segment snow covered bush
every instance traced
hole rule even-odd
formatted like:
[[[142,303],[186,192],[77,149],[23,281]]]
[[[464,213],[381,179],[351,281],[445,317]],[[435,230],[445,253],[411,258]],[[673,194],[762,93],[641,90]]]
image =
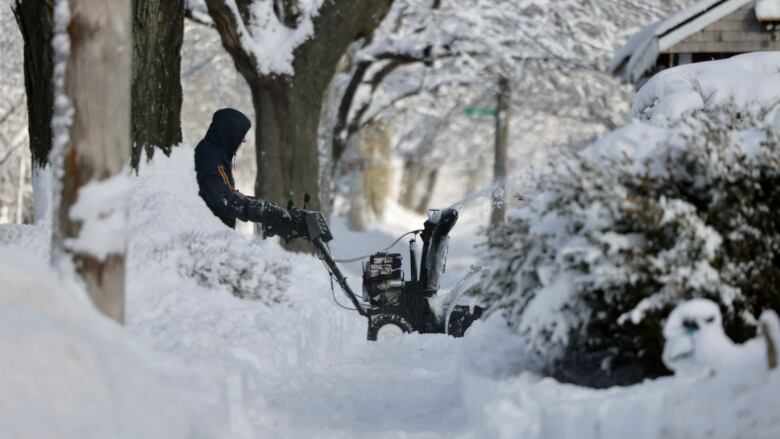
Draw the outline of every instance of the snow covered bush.
[[[778,135],[765,120],[773,120],[765,111],[737,112],[732,105],[697,111],[663,128],[638,121],[609,135],[582,151],[558,158],[541,173],[526,205],[511,213],[506,225],[492,233],[493,247],[483,287],[491,313],[501,313],[511,327],[525,339],[528,351],[553,375],[563,380],[597,386],[632,383],[667,372],[661,362],[663,318],[677,302],[696,297],[708,297],[723,307],[725,328],[731,337],[740,341],[754,334],[755,317],[763,309],[780,309],[780,278],[776,269],[780,260],[780,153]]]
[[[135,180],[131,208],[131,228],[130,257],[131,271],[146,275],[130,280],[129,289],[158,290],[164,279],[176,286],[182,278],[191,280],[196,284],[211,290],[222,290],[241,298],[254,299],[268,305],[281,304],[283,292],[289,287],[292,265],[289,259],[276,253],[270,254],[268,246],[227,229],[208,209],[198,195],[194,169],[192,148],[183,145],[173,149],[170,157],[154,158],[151,162],[142,164],[140,174]],[[156,282],[146,282],[147,276]],[[177,273],[174,279],[169,273]]]
[[[188,233],[181,236],[182,252],[178,265],[180,274],[193,279],[201,286],[213,289],[225,289],[237,297],[258,300],[270,305],[282,303],[285,291],[289,288],[291,267],[288,260],[276,261],[268,260],[246,239],[236,237],[234,233],[227,231],[216,235],[206,235],[195,233]]]

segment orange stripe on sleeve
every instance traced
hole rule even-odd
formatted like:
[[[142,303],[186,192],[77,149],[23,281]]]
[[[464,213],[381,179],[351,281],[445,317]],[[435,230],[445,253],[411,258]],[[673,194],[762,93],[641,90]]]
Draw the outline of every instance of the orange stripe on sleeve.
[[[235,192],[235,190],[231,184],[223,165],[218,165],[218,170],[226,186],[233,192]]]

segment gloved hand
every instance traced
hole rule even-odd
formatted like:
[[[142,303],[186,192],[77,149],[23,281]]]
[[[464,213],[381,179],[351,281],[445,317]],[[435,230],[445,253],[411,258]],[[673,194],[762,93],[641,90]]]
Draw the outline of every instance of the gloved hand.
[[[256,200],[249,204],[248,211],[250,221],[256,222],[260,222],[266,225],[277,227],[281,225],[288,224],[292,221],[291,217],[288,211],[272,202],[261,200]]]

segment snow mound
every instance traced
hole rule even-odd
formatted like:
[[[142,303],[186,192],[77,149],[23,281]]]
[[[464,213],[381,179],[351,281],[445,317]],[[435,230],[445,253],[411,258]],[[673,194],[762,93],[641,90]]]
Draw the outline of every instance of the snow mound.
[[[693,375],[710,372],[721,373],[737,373],[747,377],[767,370],[766,345],[764,339],[753,339],[741,345],[734,344],[723,331],[721,312],[717,304],[707,299],[695,299],[679,304],[670,314],[664,326],[664,336],[666,340],[663,356],[664,363],[678,375]]]
[[[735,56],[729,59],[684,65],[665,70],[652,77],[639,91],[634,101],[631,112],[633,117],[659,124],[663,124],[680,119],[685,114],[698,109],[710,109],[718,106],[732,105],[741,111],[765,111],[780,102],[780,89],[776,86],[780,81],[780,52],[759,52]]]
[[[94,309],[83,291],[76,285],[55,275],[45,263],[18,247],[4,246],[0,251],[0,279],[4,280],[0,293],[0,392],[3,396],[0,406],[0,422],[4,437],[86,437],[147,438],[207,437],[210,430],[203,430],[182,408],[181,402],[165,390],[160,375],[148,364],[156,361],[154,355],[131,343],[120,327]]]
[[[777,392],[780,387],[780,372],[763,370],[751,372],[742,368],[741,373],[666,377],[630,386],[596,390],[558,382],[535,373],[538,369],[524,353],[523,341],[511,333],[504,320],[492,314],[486,321],[477,322],[464,339],[460,354],[462,396],[470,421],[469,430],[479,432],[480,436],[496,438],[561,439],[597,438],[604,439],[620,439],[624,438],[653,439],[664,437],[722,439],[740,437],[752,438],[779,437],[780,429],[774,410]],[[718,308],[695,302],[687,310],[708,313]],[[669,321],[678,319],[679,313]]]

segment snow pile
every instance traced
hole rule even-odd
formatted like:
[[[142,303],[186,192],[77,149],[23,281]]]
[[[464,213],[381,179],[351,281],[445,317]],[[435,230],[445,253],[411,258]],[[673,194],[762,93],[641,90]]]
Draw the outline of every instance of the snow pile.
[[[780,0],[757,0],[755,8],[756,16],[759,21],[780,21]]]
[[[470,428],[486,437],[505,438],[554,439],[583,438],[618,439],[624,438],[653,439],[663,437],[708,438],[713,439],[741,437],[754,438],[777,437],[780,433],[780,424],[774,412],[780,383],[780,371],[767,369],[764,354],[755,349],[761,340],[753,340],[746,346],[729,346],[732,355],[725,355],[731,362],[727,373],[710,374],[706,368],[693,375],[666,377],[627,387],[615,387],[605,390],[594,390],[561,383],[527,371],[534,366],[528,363],[522,345],[500,317],[495,315],[485,321],[479,322],[465,338],[461,358],[463,397],[471,423]],[[712,349],[703,353],[719,364],[724,365],[724,357],[716,355],[724,340],[722,335],[714,343],[696,343],[697,349]],[[683,305],[670,316],[671,325],[683,321],[676,319],[689,311],[702,311],[701,302]],[[704,307],[703,324],[718,307],[711,303]]]
[[[698,109],[711,109],[719,106],[730,105],[742,111],[767,111],[780,102],[780,89],[776,86],[780,81],[780,52],[758,52],[733,57],[728,59],[684,65],[662,71],[649,80],[640,90],[635,98],[631,113],[633,117],[659,124],[677,120],[685,114]]]
[[[0,279],[4,280],[0,294],[0,392],[4,396],[0,405],[0,424],[5,437],[103,437],[134,438],[207,437],[215,432],[208,423],[195,422],[196,416],[183,410],[183,400],[164,386],[163,375],[151,365],[158,362],[156,355],[134,344],[121,328],[94,309],[82,289],[57,275],[41,260],[26,254],[20,247],[5,246],[0,249]]]
[[[777,437],[780,433],[780,425],[777,420],[775,409],[780,382],[780,374],[776,371],[738,377],[663,378],[628,387],[617,387],[606,390],[595,390],[564,384],[526,372],[507,378],[498,378],[482,373],[478,367],[467,364],[463,376],[463,392],[473,429],[485,437],[541,439],[578,439],[585,438],[620,439],[629,437],[639,439],[656,439],[661,437],[722,439],[739,437],[754,438]]]

